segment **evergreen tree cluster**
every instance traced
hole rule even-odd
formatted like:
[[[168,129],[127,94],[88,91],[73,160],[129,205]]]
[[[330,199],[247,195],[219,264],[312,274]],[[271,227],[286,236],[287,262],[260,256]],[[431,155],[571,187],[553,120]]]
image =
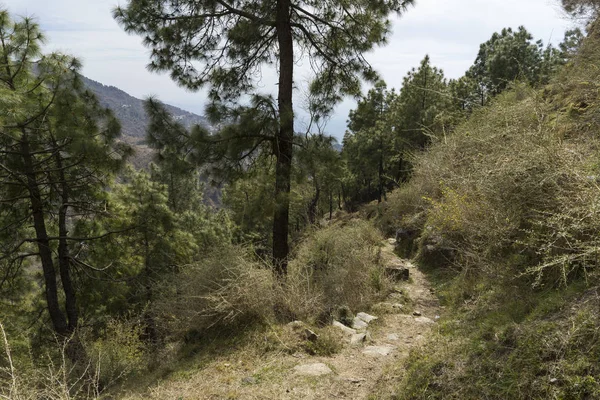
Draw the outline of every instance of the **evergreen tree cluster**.
[[[410,177],[411,160],[416,153],[421,152],[433,141],[443,140],[457,125],[477,109],[487,105],[515,81],[521,81],[533,86],[547,84],[559,67],[567,63],[581,45],[584,34],[578,29],[568,31],[563,42],[557,47],[534,40],[532,35],[522,26],[515,30],[508,28],[493,34],[489,40],[481,45],[474,64],[459,79],[447,79],[442,70],[432,65],[430,57],[426,55],[418,67],[408,72],[399,91],[388,89],[384,82],[377,83],[349,114],[348,127],[344,137],[343,159],[347,171],[344,179],[347,207],[351,209],[363,203],[375,200],[380,202],[385,199],[386,193],[398,187]]]

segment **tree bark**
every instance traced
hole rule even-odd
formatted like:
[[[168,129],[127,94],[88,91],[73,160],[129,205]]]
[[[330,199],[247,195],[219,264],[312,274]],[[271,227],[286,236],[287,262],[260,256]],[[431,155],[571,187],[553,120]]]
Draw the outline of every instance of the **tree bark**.
[[[27,186],[29,193],[36,236],[36,240],[42,266],[47,307],[55,332],[60,336],[67,339],[70,334],[65,316],[61,310],[58,299],[56,273],[46,227],[44,211],[39,185],[34,168],[34,161],[31,152],[27,132],[23,129],[20,143],[24,170],[27,178]]]
[[[294,59],[292,29],[290,18],[291,0],[278,0],[277,4],[276,25],[279,48],[279,83],[278,102],[280,125],[275,145],[276,159],[276,175],[275,192],[276,204],[273,223],[273,260],[276,273],[281,279],[287,275],[287,259],[289,251],[288,239],[289,223],[289,196],[291,185],[291,172],[293,149],[294,121],[293,106],[293,67]]]
[[[69,189],[63,168],[63,165],[60,153],[57,153],[56,158],[57,168],[59,172],[61,204],[58,215],[59,231],[58,259],[59,269],[62,285],[65,296],[65,308],[67,319],[69,332],[75,332],[78,325],[78,311],[76,299],[76,294],[70,274],[70,260],[67,239],[68,234],[67,223],[67,216],[69,197]],[[58,146],[54,143],[57,148]]]

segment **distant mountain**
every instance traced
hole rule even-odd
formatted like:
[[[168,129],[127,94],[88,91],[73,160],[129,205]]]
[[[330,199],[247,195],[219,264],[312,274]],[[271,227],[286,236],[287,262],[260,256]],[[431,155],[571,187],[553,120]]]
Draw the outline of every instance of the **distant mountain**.
[[[148,117],[144,109],[143,101],[131,96],[120,89],[113,86],[108,86],[85,77],[82,77],[84,83],[90,90],[94,92],[103,106],[112,110],[117,118],[121,121],[122,127],[122,139],[128,143],[136,145],[143,144],[146,133],[146,128],[148,124]],[[170,105],[165,104],[166,108],[174,117],[174,118],[187,127],[195,125],[202,125],[209,126],[207,120],[203,117]]]
[[[143,101],[128,94],[119,88],[112,86],[108,86],[90,79],[82,76],[83,82],[97,97],[101,105],[112,110],[121,123],[122,129],[122,134],[121,139],[125,142],[133,146],[135,153],[130,161],[136,168],[141,169],[146,168],[152,160],[154,151],[144,143],[148,122],[148,118],[143,105]],[[210,126],[206,118],[167,104],[165,104],[166,109],[174,116],[174,118],[187,127],[198,125]]]

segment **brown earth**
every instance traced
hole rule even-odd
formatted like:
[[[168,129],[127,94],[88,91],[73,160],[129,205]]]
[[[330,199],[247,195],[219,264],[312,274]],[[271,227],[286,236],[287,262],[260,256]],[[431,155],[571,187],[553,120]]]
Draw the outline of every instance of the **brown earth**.
[[[125,396],[130,399],[175,399],[179,400],[204,399],[349,399],[386,398],[397,380],[404,360],[412,349],[425,344],[427,336],[436,325],[435,321],[441,313],[441,308],[425,276],[410,263],[395,256],[393,252],[394,240],[390,238],[381,249],[387,265],[393,264],[408,267],[410,271],[410,281],[399,283],[385,304],[374,307],[371,313],[380,317],[367,328],[371,338],[365,345],[355,346],[345,343],[341,351],[330,357],[311,356],[303,353],[270,352],[266,354],[248,349],[211,360],[199,368],[154,384],[142,395]],[[305,376],[295,372],[295,367],[315,363],[325,364],[333,372],[320,376]],[[394,347],[389,355],[371,355],[363,353],[368,346]],[[384,313],[382,309],[397,303],[404,303],[402,308]]]

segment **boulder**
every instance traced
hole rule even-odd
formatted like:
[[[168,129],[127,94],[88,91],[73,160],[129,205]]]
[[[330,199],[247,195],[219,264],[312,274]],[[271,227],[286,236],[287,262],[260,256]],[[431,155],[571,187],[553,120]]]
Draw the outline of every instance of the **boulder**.
[[[287,324],[288,327],[292,329],[293,332],[297,334],[300,339],[315,342],[318,338],[320,336],[310,329],[301,321],[294,321]]]
[[[353,323],[352,328],[358,330],[364,330],[368,327],[368,323],[357,317],[355,317],[353,321]]]
[[[429,318],[422,316],[418,316],[420,317],[416,317],[415,320],[416,322],[424,324],[434,324],[435,322],[435,321]]]
[[[378,317],[370,315],[366,313],[362,312],[359,313],[355,316],[368,324],[373,321],[377,319],[378,319]]]
[[[338,321],[334,320],[332,324],[335,327],[339,328],[344,334],[349,335],[353,335],[357,333],[357,331],[345,325]]]
[[[370,339],[370,334],[365,332],[366,333],[358,333],[352,336],[350,340],[350,344],[353,346],[359,346],[363,344],[365,342]]]

